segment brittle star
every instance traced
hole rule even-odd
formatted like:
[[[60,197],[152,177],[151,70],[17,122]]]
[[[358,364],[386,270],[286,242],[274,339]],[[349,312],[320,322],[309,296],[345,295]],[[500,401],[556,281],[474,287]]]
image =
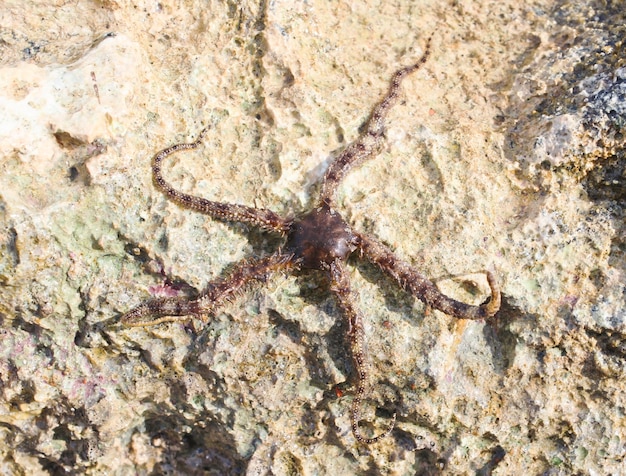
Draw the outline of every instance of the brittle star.
[[[334,209],[334,198],[337,187],[352,168],[377,155],[384,146],[385,118],[397,100],[402,80],[425,63],[430,53],[430,39],[422,56],[415,64],[398,70],[393,76],[387,93],[381,102],[374,108],[359,137],[342,151],[326,172],[322,183],[320,200],[311,211],[293,219],[283,219],[272,211],[235,204],[215,202],[178,191],[163,178],[161,166],[164,159],[177,151],[198,148],[208,129],[202,131],[195,142],[176,144],[161,151],[152,159],[152,172],[155,185],[171,200],[181,206],[227,222],[242,222],[287,237],[281,249],[267,257],[243,261],[225,278],[210,283],[197,299],[182,297],[152,299],[142,304],[120,317],[123,323],[130,326],[149,326],[161,323],[188,320],[196,316],[206,321],[206,316],[214,313],[220,304],[236,295],[251,282],[264,282],[277,272],[288,273],[300,270],[321,270],[330,276],[330,289],[347,321],[347,335],[358,379],[350,413],[352,431],[357,441],[367,444],[373,443],[390,434],[395,424],[395,414],[386,430],[377,436],[365,437],[360,427],[362,405],[370,390],[367,354],[362,316],[354,305],[355,292],[351,288],[346,263],[349,256],[354,252],[374,263],[405,290],[433,308],[460,319],[483,319],[493,316],[500,308],[500,291],[492,272],[484,271],[492,294],[482,305],[474,306],[453,299],[440,292],[434,284],[410,265],[402,261],[384,244],[353,229]]]

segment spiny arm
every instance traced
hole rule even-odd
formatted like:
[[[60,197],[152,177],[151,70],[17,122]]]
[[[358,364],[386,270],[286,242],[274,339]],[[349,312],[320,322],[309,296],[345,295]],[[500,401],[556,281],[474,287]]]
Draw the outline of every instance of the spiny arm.
[[[289,228],[289,223],[270,210],[253,208],[242,205],[216,202],[199,197],[190,195],[177,190],[165,180],[162,174],[162,161],[167,157],[181,150],[196,149],[209,129],[205,128],[194,142],[177,144],[164,149],[155,155],[152,161],[152,172],[155,185],[173,201],[183,207],[194,210],[220,220],[232,222],[242,222],[257,226],[267,230],[285,234]]]

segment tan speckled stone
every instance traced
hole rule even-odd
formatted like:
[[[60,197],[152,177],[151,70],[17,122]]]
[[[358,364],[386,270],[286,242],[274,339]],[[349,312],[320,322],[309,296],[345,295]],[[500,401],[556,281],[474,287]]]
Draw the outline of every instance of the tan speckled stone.
[[[54,474],[73,469],[86,474],[475,474],[621,474],[625,455],[624,382],[625,276],[623,102],[624,61],[616,45],[623,36],[623,12],[594,4],[554,6],[553,2],[277,1],[208,2],[200,0],[31,2],[15,1],[0,4],[0,410],[0,474]],[[277,240],[177,208],[152,187],[150,156],[170,144],[193,139],[206,124],[214,126],[199,149],[167,160],[166,176],[181,189],[213,199],[267,207],[283,215],[304,211],[315,203],[319,181],[330,161],[354,138],[396,69],[418,58],[431,33],[434,49],[426,65],[403,83],[403,98],[388,117],[388,149],[348,177],[338,193],[342,216],[357,228],[383,240],[452,296],[471,303],[484,298],[483,268],[495,269],[505,298],[501,312],[491,322],[466,322],[426,309],[369,265],[353,260],[352,279],[364,317],[376,387],[369,410],[376,431],[395,410],[399,420],[392,436],[371,447],[357,446],[350,431],[351,365],[340,315],[321,277],[279,277],[227,305],[208,322],[130,330],[115,326],[116,317],[153,294],[202,287],[236,262],[277,245]]]

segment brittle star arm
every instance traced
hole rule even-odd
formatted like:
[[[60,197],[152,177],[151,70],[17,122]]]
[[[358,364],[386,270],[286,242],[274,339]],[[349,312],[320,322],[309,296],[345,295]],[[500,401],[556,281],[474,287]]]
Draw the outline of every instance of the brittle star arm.
[[[418,69],[426,62],[430,53],[430,37],[427,41],[424,53],[420,59],[413,65],[398,70],[392,78],[387,94],[379,104],[375,107],[357,140],[349,145],[335,160],[328,169],[323,180],[321,200],[329,205],[333,203],[335,192],[339,184],[352,168],[377,155],[383,147],[386,116],[397,101],[399,95],[401,83],[404,78]]]
[[[429,306],[457,318],[464,319],[483,319],[491,317],[499,310],[501,303],[500,289],[493,274],[489,271],[484,271],[491,291],[491,299],[487,302],[477,306],[467,304],[453,299],[440,292],[435,285],[423,275],[406,263],[401,260],[387,247],[375,239],[357,233],[357,246],[368,259],[379,266],[381,270],[390,276],[404,289],[409,292]]]
[[[389,426],[384,432],[374,437],[368,438],[362,435],[358,424],[361,419],[361,406],[363,401],[367,396],[369,389],[368,363],[366,359],[366,347],[362,318],[360,314],[353,305],[354,294],[350,287],[349,279],[344,262],[340,260],[336,260],[330,264],[331,284],[330,289],[334,294],[338,304],[348,322],[348,337],[358,378],[357,389],[351,407],[351,425],[353,434],[358,441],[365,444],[372,444],[389,435],[394,426],[396,417],[395,412]]]
[[[163,159],[181,150],[196,149],[209,129],[205,127],[194,142],[176,144],[160,151],[152,159],[152,172],[155,185],[173,201],[183,207],[197,211],[223,221],[242,222],[258,226],[264,229],[284,234],[289,230],[289,221],[281,218],[272,211],[265,209],[259,209],[237,204],[224,203],[211,201],[203,198],[194,196],[178,191],[163,178],[161,167]]]
[[[239,265],[225,278],[210,283],[200,296],[194,300],[184,297],[154,299],[141,304],[121,317],[121,323],[128,326],[149,326],[167,322],[188,321],[192,316],[200,317],[213,313],[219,304],[234,297],[244,289],[249,284],[255,281],[264,282],[273,274],[280,272],[288,272],[297,267],[292,255],[278,252],[262,259],[245,262]]]

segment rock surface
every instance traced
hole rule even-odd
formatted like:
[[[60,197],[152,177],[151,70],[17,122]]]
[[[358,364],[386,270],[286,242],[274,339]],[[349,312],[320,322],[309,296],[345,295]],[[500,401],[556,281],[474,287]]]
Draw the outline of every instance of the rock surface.
[[[0,474],[620,474],[625,458],[626,261],[624,125],[626,121],[625,2],[499,2],[249,1],[220,3],[195,0],[122,2],[114,0],[26,2],[15,0],[0,5],[0,222]],[[495,269],[505,298],[500,313],[488,322],[459,321],[425,307],[366,262],[351,260],[352,280],[366,324],[375,390],[369,406],[375,432],[395,410],[399,421],[391,436],[372,446],[357,445],[349,429],[352,366],[344,336],[346,327],[322,276],[279,277],[231,302],[207,322],[124,329],[116,324],[118,316],[149,297],[198,290],[243,259],[272,251],[280,241],[242,226],[219,223],[173,205],[151,185],[150,157],[169,144],[191,140],[206,124],[213,127],[200,149],[168,160],[166,176],[181,189],[209,198],[269,208],[285,216],[314,206],[320,178],[330,162],[356,135],[396,69],[417,59],[432,33],[432,54],[426,65],[403,83],[403,98],[389,116],[386,151],[348,176],[339,193],[342,215],[357,229],[380,238],[457,300],[478,303],[485,297],[484,268]]]

